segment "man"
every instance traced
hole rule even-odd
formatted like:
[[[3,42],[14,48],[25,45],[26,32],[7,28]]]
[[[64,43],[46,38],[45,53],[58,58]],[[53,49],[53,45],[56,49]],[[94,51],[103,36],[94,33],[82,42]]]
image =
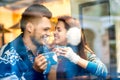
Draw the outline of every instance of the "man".
[[[20,20],[22,34],[19,36],[14,40],[6,45],[5,45],[4,49],[2,49],[0,61],[1,70],[0,71],[0,79],[6,80],[7,79],[13,80],[13,79],[17,80],[15,79],[35,80],[44,80],[46,77],[43,73],[47,66],[47,62],[45,56],[42,55],[42,46],[44,42],[44,37],[49,36],[50,34],[49,29],[50,31],[51,25],[50,20],[49,20],[52,16],[51,12],[44,6],[42,5],[37,4],[33,4],[26,9],[22,15],[21,22]]]

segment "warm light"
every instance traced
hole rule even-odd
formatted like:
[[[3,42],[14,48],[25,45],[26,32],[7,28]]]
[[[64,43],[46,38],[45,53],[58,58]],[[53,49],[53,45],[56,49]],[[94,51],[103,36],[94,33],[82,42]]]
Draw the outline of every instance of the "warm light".
[[[15,10],[11,10],[7,8],[3,7],[0,7],[0,23],[4,25],[5,28],[10,30],[12,32],[10,33],[5,33],[5,43],[7,43],[11,41],[18,36],[21,32],[21,30],[19,29],[9,29],[9,28],[19,22],[21,18],[21,15],[26,8],[26,7],[19,9]],[[58,16],[67,15],[71,15],[70,0],[54,0],[56,1],[52,1],[45,3],[42,4],[44,5],[52,12],[53,16],[51,19],[52,26],[51,31],[51,32],[50,42],[51,44],[54,39],[52,31],[56,30],[55,29],[55,26],[57,22],[57,18]]]
[[[64,15],[71,15],[71,9],[70,4],[70,0],[58,0],[60,1],[57,0],[52,2],[47,3],[43,3],[43,5],[44,5],[50,9],[51,12],[52,10],[53,17]]]

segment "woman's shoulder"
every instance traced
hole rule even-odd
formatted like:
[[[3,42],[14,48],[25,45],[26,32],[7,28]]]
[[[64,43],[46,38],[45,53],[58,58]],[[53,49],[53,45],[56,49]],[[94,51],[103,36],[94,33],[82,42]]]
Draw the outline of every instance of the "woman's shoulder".
[[[87,50],[88,51],[85,51],[87,58],[89,61],[92,61],[98,58],[97,57],[95,54],[96,53],[93,53]]]
[[[92,54],[93,56],[93,53],[87,50],[85,50],[85,55],[86,53],[87,58],[91,56]]]

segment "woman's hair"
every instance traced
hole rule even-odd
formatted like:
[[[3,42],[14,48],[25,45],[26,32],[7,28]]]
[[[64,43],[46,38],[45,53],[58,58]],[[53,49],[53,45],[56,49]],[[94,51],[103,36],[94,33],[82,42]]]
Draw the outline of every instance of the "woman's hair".
[[[85,53],[89,52],[93,54],[94,53],[89,47],[86,41],[86,40],[83,29],[81,31],[81,42],[77,45],[78,47],[79,52],[78,53],[79,56],[87,60],[87,54]],[[64,22],[65,26],[65,28],[67,31],[72,27],[74,27],[69,24],[71,23],[69,23],[65,20],[71,19],[69,18],[75,19],[69,16],[60,16],[62,17],[58,17],[58,21],[60,21]],[[73,26],[76,27],[81,27],[79,26]]]
[[[89,52],[93,54],[94,52],[91,50],[86,41],[85,35],[83,30],[81,30],[81,41],[78,46],[79,51],[78,55],[79,55],[83,58],[87,60],[87,54],[85,54]]]
[[[58,16],[58,21],[60,21],[64,22],[65,28],[67,31],[70,27],[70,25],[65,21],[68,19],[73,17],[67,16],[60,16],[59,18]]]

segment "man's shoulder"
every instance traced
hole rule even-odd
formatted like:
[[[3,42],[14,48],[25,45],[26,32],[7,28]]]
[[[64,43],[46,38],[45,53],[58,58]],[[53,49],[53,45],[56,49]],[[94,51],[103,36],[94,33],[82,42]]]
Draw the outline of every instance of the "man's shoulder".
[[[9,46],[11,45],[11,42],[9,42],[9,43],[2,46],[0,52],[1,55],[0,56],[5,52],[11,48],[13,46]]]
[[[10,46],[10,44],[8,44],[4,45],[1,49],[0,53],[0,57],[5,59],[9,61],[9,62],[15,60],[15,62],[20,60],[18,59],[21,59],[19,55],[13,46]],[[10,62],[13,64],[15,63]]]

